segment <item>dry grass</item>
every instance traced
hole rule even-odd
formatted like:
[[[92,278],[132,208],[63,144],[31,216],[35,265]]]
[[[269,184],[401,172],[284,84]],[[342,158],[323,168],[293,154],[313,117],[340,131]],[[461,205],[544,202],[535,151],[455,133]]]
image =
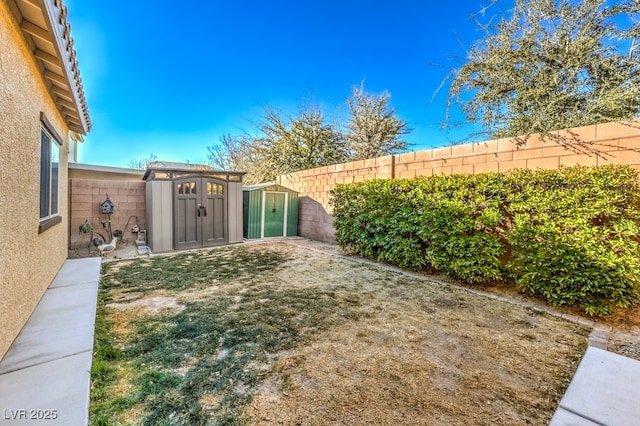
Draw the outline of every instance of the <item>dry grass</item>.
[[[554,317],[370,266],[284,243],[237,246],[110,265],[104,273],[102,308],[107,314],[116,342],[127,358],[118,362],[121,373],[116,385],[119,398],[129,398],[127,404],[107,404],[113,415],[104,424],[165,421],[169,424],[269,424],[298,425],[341,424],[427,424],[432,425],[479,424],[548,424],[585,350],[587,329]],[[155,386],[149,390],[149,376]]]

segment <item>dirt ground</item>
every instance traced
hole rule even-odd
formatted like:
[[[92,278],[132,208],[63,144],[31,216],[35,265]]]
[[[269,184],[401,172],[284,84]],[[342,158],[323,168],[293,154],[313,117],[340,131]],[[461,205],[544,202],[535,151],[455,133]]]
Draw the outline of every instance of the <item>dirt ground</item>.
[[[640,361],[640,304],[627,308],[617,308],[612,315],[594,318],[586,316],[580,307],[553,307],[554,310],[561,314],[566,314],[587,319],[609,329],[609,342],[606,350]],[[538,304],[542,306],[549,306],[544,300],[535,298],[522,294],[513,285],[503,284],[488,286],[472,287],[463,282],[457,281],[442,275],[428,276],[439,281],[451,283],[463,287],[470,287],[491,294],[507,297],[514,300],[527,303]],[[303,239],[294,244],[337,255],[344,255],[344,253],[338,246],[325,244]]]
[[[259,424],[423,424],[427,425],[482,424],[546,424],[557,405],[555,394],[567,385],[584,344],[585,329],[546,316],[448,288],[419,283],[387,271],[342,261],[330,261],[331,267],[321,266],[326,261],[323,254],[299,253],[309,261],[286,270],[291,279],[299,274],[306,274],[308,279],[348,281],[370,295],[372,299],[366,304],[367,319],[349,323],[325,333],[308,346],[281,355],[273,369],[278,373],[265,382],[248,411]],[[310,272],[309,259],[319,270]],[[275,390],[284,386],[288,392]]]
[[[225,315],[238,315],[249,329],[248,318],[261,315],[286,316],[292,335],[279,334],[291,343],[270,354],[255,357],[237,369],[258,371],[259,380],[228,378],[233,386],[226,390],[213,391],[205,387],[196,395],[201,409],[210,416],[203,424],[215,423],[219,413],[232,410],[225,401],[233,395],[244,397],[243,403],[232,415],[240,423],[267,425],[376,424],[472,425],[501,424],[548,424],[585,350],[589,329],[553,316],[404,275],[374,266],[357,263],[338,256],[340,248],[304,240],[250,244],[200,252],[203,260],[224,270],[227,261],[238,269],[208,279],[190,275],[185,286],[163,285],[148,274],[144,279],[155,284],[148,289],[134,281],[127,285],[118,273],[133,277],[151,269],[162,275],[161,256],[112,263],[105,277],[112,281],[106,305],[115,335],[125,351],[135,338],[137,319],[158,317],[172,324],[178,316],[188,315],[195,303],[205,308],[214,301],[227,300],[231,303]],[[277,254],[285,260],[280,266],[259,271],[242,269],[248,258]],[[122,396],[137,386],[131,378],[134,360],[118,362],[121,369],[118,393]],[[217,365],[235,348],[222,342],[217,348],[208,350],[213,358],[211,376],[222,374]],[[186,380],[195,357],[171,368]],[[146,410],[137,404],[122,418],[141,420]],[[195,255],[185,257],[177,269],[196,265],[200,260]],[[283,292],[307,298],[304,304],[293,306],[297,299],[278,299]],[[243,356],[260,345],[261,333],[247,346],[242,347]],[[225,333],[216,335],[216,344],[228,337]],[[197,350],[189,349],[186,359]],[[204,316],[214,323],[218,319]]]

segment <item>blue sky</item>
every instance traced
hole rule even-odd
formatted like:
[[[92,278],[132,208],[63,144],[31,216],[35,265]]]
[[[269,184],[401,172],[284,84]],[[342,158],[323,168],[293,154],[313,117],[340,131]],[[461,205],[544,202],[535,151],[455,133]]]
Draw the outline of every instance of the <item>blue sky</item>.
[[[147,157],[152,153],[161,160],[200,163],[206,162],[207,146],[217,143],[222,135],[255,131],[252,122],[260,121],[266,104],[294,115],[302,101],[312,99],[322,106],[327,116],[338,118],[346,113],[345,99],[351,94],[351,87],[364,81],[367,92],[378,93],[387,89],[399,117],[407,121],[414,130],[406,138],[416,150],[445,145],[473,133],[477,129],[469,125],[450,131],[440,130],[438,124],[444,118],[447,86],[431,99],[449,70],[441,65],[456,65],[451,58],[464,56],[464,48],[481,36],[469,15],[480,10],[482,1],[431,2],[424,0],[317,0],[313,2],[282,0],[263,1],[223,0],[169,2],[157,0],[117,1],[65,0],[93,126],[80,149],[79,162],[126,167],[130,161]]]

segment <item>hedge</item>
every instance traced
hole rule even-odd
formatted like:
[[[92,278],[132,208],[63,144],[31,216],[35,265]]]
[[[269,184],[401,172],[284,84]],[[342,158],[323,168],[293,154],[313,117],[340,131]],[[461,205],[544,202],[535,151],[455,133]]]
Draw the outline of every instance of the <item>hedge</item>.
[[[342,247],[352,249],[356,254],[382,262],[420,271],[438,271],[473,284],[510,282],[526,293],[541,296],[554,305],[578,305],[590,315],[610,314],[614,306],[626,307],[637,301],[640,295],[639,288],[640,259],[638,243],[640,234],[639,186],[637,172],[627,166],[604,166],[595,168],[575,167],[552,170],[518,170],[505,174],[458,175],[425,177],[410,179],[383,179],[338,186],[331,192],[337,243]]]

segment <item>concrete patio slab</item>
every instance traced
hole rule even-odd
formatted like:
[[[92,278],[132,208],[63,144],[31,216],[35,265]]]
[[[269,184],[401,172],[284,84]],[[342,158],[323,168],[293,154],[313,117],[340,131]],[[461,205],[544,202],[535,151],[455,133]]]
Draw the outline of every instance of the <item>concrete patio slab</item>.
[[[92,353],[89,351],[9,373],[0,375],[0,424],[19,425],[49,424],[72,425],[88,425],[88,402]]]
[[[567,426],[602,426],[601,424],[593,422],[578,415],[570,412],[562,408],[559,408],[554,415],[550,424],[550,425]]]
[[[95,320],[97,293],[96,283],[77,285],[48,289],[30,319],[27,326],[23,329],[0,365],[0,374],[9,372],[50,361],[58,358],[92,350],[93,342],[93,327],[87,327],[87,324],[93,324]]]
[[[86,283],[94,283],[96,279],[96,263],[98,266],[98,278],[99,280],[100,267],[101,263],[99,258],[89,257],[90,258],[72,259],[65,262],[54,279],[49,288],[55,288],[73,285],[78,285]]]
[[[640,406],[637,399],[640,394],[640,362],[617,354],[589,346],[550,424],[554,426],[583,425],[597,424],[611,426],[635,426],[640,424]]]
[[[0,424],[19,425],[23,424],[82,425],[88,424],[89,393],[96,305],[101,263],[99,257],[66,261],[0,364]]]

